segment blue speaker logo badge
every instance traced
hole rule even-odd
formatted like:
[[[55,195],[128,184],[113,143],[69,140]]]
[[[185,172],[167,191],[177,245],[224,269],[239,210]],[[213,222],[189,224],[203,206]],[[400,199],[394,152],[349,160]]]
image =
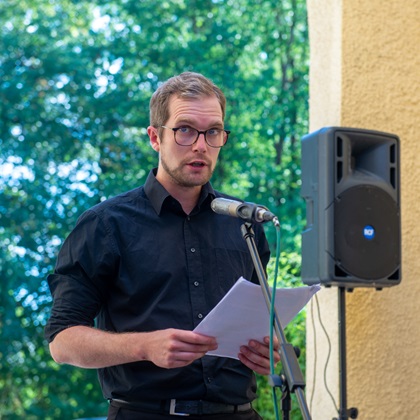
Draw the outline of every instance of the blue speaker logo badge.
[[[375,231],[374,227],[370,225],[366,225],[363,229],[363,237],[364,235],[365,239],[370,240],[374,239],[375,235]]]

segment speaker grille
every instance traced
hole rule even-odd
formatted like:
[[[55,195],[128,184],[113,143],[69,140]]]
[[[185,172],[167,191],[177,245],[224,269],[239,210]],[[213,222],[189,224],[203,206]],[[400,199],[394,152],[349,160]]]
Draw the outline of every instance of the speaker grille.
[[[382,189],[371,185],[359,185],[346,190],[335,199],[334,208],[335,262],[337,266],[336,272],[345,274],[367,280],[374,280],[388,278],[394,275],[395,271],[400,265],[399,242],[400,244],[399,222],[400,218],[398,206],[389,194]]]

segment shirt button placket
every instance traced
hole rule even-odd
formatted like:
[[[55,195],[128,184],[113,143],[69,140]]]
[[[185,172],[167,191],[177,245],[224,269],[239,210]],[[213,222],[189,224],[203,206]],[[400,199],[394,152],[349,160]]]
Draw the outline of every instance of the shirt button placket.
[[[198,325],[204,317],[206,313],[206,299],[204,295],[204,290],[202,282],[203,280],[203,270],[201,258],[201,252],[199,238],[196,233],[194,225],[193,218],[189,218],[184,225],[184,230],[185,246],[187,257],[188,276],[190,280],[189,287],[190,299],[192,306],[192,313],[194,320],[193,322],[194,326]]]

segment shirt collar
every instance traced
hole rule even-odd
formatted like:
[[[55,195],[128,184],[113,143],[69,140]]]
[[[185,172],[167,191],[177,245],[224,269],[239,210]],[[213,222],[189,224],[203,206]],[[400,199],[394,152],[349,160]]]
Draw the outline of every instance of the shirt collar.
[[[145,192],[151,203],[156,213],[160,215],[164,203],[169,197],[175,200],[168,192],[159,182],[156,178],[157,168],[153,168],[150,172],[146,180],[144,188]],[[209,181],[207,183],[203,185],[197,205],[198,208],[204,203],[208,201],[209,203],[215,196],[215,192]]]

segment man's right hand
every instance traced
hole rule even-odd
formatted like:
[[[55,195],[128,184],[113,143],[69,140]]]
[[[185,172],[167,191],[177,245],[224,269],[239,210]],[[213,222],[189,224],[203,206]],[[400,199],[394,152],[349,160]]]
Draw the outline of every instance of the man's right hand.
[[[205,355],[208,351],[217,349],[217,343],[215,338],[199,334],[189,331],[173,329],[168,329],[144,334],[147,338],[145,339],[146,345],[146,352],[145,359],[149,360],[158,366],[165,368],[174,368],[186,366]]]

